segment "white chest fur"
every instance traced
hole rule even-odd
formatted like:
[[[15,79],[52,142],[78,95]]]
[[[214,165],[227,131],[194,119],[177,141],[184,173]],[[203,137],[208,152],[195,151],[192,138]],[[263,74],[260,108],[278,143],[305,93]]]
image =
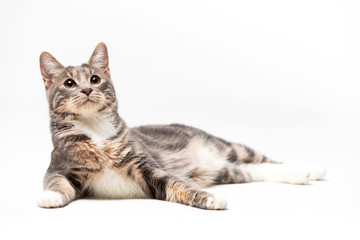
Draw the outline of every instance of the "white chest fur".
[[[91,138],[93,142],[97,145],[101,147],[106,139],[107,139],[114,135],[116,130],[113,124],[113,117],[105,115],[101,115],[99,116],[84,118],[76,121],[74,125],[75,129]]]
[[[136,182],[129,178],[120,174],[114,170],[109,169],[105,168],[101,176],[93,180],[90,184],[90,188],[93,193],[95,198],[119,199],[147,198],[145,193],[142,189]]]

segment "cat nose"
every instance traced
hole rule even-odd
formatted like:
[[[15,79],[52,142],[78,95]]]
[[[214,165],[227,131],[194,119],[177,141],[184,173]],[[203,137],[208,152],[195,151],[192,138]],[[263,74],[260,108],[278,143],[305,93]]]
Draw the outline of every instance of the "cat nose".
[[[80,91],[88,96],[90,95],[90,93],[94,90],[91,88],[87,88],[83,89]]]

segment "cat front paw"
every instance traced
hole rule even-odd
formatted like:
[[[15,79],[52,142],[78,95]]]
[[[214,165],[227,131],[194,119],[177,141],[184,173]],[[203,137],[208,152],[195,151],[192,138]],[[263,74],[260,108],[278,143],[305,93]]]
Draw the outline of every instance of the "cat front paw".
[[[206,207],[207,210],[223,210],[227,209],[227,201],[224,199],[219,197],[213,196],[207,198]]]
[[[39,197],[37,203],[39,207],[44,208],[57,208],[62,207],[66,205],[66,201],[64,200],[64,196],[60,193],[53,191],[44,191]]]

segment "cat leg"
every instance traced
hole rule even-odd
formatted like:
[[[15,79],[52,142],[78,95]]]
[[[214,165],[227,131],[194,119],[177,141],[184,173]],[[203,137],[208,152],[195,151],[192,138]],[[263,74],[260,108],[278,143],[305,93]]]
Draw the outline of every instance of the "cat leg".
[[[231,145],[231,150],[228,154],[227,159],[230,163],[235,164],[240,167],[234,169],[225,170],[225,175],[230,176],[229,179],[234,182],[238,183],[240,182],[261,181],[279,182],[297,184],[307,184],[311,180],[323,180],[326,174],[326,168],[313,165],[308,166],[289,164],[283,164],[272,160],[260,153],[244,145],[233,143]],[[235,177],[231,176],[235,172],[239,172],[239,174],[235,173]],[[222,183],[220,180],[216,182]]]
[[[308,184],[310,180],[310,173],[307,169],[299,167],[283,164],[261,163],[263,164],[242,164],[238,165],[234,164],[228,164],[221,169],[218,174],[214,180],[214,184],[244,183],[265,181],[270,182],[274,182],[294,184]]]
[[[64,176],[57,174],[50,174],[45,177],[44,185],[44,189],[43,193],[39,196],[38,201],[38,206],[44,208],[55,208],[62,207],[66,205],[75,199],[76,195],[76,191],[70,183]]]
[[[218,210],[227,208],[227,203],[224,199],[217,197],[210,193],[194,188],[191,184],[187,182],[182,180],[175,176],[170,174],[163,170],[156,164],[150,160],[145,160],[138,167],[148,187],[148,191],[149,191],[153,198],[187,205],[203,209],[214,209]]]
[[[213,195],[207,192],[195,189],[186,183],[175,179],[169,179],[167,183],[166,190],[166,196],[165,200],[168,201],[179,203],[199,208],[211,210],[221,210],[227,208],[227,204],[226,200]]]
[[[310,172],[305,168],[295,166],[286,164],[281,164],[264,163],[260,164],[242,164],[238,166],[238,170],[245,178],[249,182],[255,182],[262,181],[283,183],[296,184],[304,185],[309,184],[310,178]]]

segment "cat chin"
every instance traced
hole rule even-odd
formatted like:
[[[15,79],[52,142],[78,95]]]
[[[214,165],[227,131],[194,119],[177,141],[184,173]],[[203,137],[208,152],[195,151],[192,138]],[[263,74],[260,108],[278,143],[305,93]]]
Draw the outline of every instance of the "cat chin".
[[[74,112],[75,113],[83,117],[93,117],[97,115],[99,110],[101,106],[100,106],[96,104],[96,105],[92,103],[87,103],[77,108]]]

